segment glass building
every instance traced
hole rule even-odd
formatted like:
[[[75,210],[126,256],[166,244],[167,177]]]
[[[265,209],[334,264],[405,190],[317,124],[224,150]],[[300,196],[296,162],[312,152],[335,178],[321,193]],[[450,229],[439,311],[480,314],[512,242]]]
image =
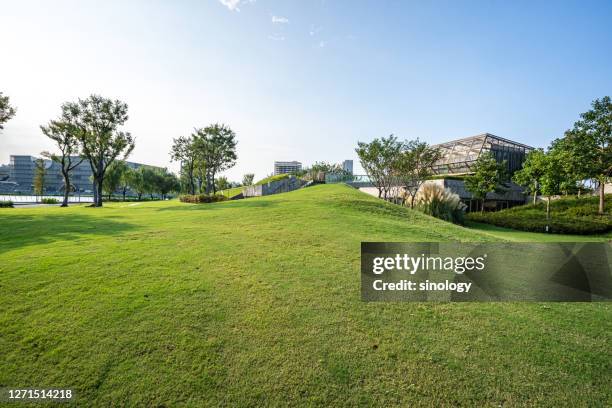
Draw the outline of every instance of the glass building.
[[[440,149],[442,153],[442,158],[434,165],[432,169],[435,174],[443,175],[446,174],[453,175],[468,174],[472,172],[472,168],[479,156],[486,152],[490,152],[498,162],[506,161],[508,173],[511,174],[520,169],[527,153],[535,148],[487,133],[476,135],[476,136],[455,140],[432,146]]]

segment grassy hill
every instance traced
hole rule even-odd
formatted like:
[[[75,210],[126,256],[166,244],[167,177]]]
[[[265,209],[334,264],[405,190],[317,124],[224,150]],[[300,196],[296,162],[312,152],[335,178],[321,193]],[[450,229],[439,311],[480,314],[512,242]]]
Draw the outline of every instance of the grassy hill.
[[[538,405],[551,406],[603,406],[612,403],[610,382],[611,304],[467,303],[361,303],[359,289],[360,241],[466,241],[498,239],[493,236],[450,224],[375,199],[343,185],[321,185],[286,194],[196,206],[179,202],[113,203],[102,209],[82,208],[0,209],[0,383],[4,386],[49,386],[74,388],[83,405],[172,406],[308,405],[495,406]]]

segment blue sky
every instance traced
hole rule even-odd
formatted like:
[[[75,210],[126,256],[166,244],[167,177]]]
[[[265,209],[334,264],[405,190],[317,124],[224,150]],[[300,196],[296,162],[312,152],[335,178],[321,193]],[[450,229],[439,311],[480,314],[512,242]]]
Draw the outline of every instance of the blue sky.
[[[60,103],[96,93],[128,102],[131,116],[126,126],[138,139],[131,160],[176,168],[167,155],[174,136],[187,135],[195,127],[223,121],[235,130],[239,139],[238,164],[226,174],[235,181],[247,172],[255,172],[258,179],[272,172],[273,160],[298,160],[306,164],[321,160],[336,162],[355,158],[355,143],[394,133],[401,138],[418,138],[433,143],[487,132],[535,146],[544,146],[564,132],[589,105],[592,99],[612,94],[612,2],[390,1],[234,1],[31,1],[3,1],[0,16],[0,36],[4,39],[0,57],[0,89],[11,97],[19,111],[0,137],[0,163],[7,163],[9,154],[34,154],[53,148],[37,127],[58,115]]]

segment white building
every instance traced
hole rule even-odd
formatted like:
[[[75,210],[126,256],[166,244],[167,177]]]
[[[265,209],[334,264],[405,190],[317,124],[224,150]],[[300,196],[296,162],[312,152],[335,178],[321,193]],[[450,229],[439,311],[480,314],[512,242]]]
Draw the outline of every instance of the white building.
[[[293,173],[301,171],[302,167],[302,163],[295,161],[274,161],[274,175]]]

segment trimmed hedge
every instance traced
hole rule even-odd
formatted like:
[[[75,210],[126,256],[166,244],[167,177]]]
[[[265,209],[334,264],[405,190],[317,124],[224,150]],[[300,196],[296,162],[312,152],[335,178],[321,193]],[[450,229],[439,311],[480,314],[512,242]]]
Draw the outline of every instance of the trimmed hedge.
[[[582,235],[604,233],[612,230],[612,195],[607,195],[606,215],[597,215],[598,205],[598,197],[584,197],[580,198],[570,197],[551,201],[551,207],[550,232],[561,234],[578,234]],[[524,231],[537,232],[545,232],[546,224],[546,203],[539,202],[535,205],[531,204],[495,212],[475,213],[468,213],[467,218],[472,221],[485,223]]]
[[[10,200],[0,200],[0,208],[12,208],[14,207],[14,203]]]
[[[260,185],[275,181],[282,180],[291,176],[290,174],[278,174],[280,175],[276,175],[265,178],[255,183],[254,185]]]
[[[42,198],[41,201],[42,204],[58,204],[59,202],[60,201],[54,198]]]
[[[225,201],[230,200],[227,196],[216,194],[218,195],[212,195],[200,194],[198,195],[181,195],[179,198],[181,202],[198,204],[203,203],[211,203]]]

